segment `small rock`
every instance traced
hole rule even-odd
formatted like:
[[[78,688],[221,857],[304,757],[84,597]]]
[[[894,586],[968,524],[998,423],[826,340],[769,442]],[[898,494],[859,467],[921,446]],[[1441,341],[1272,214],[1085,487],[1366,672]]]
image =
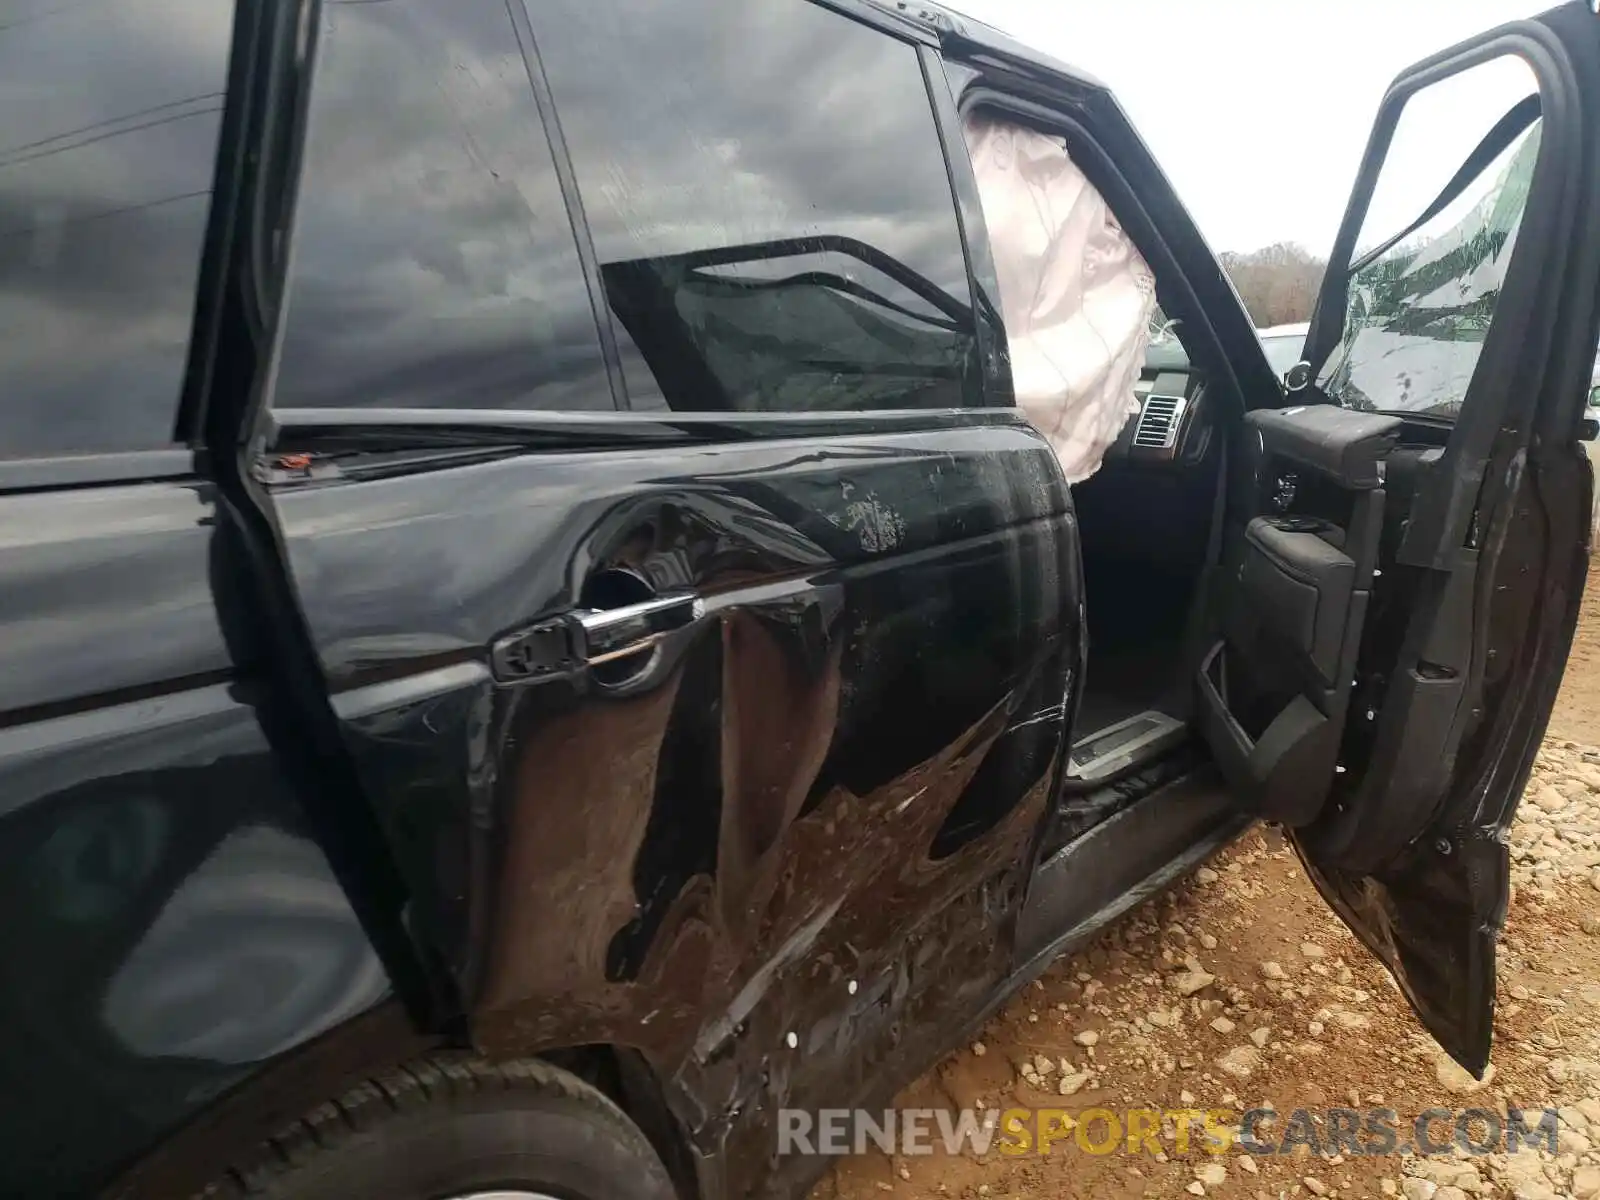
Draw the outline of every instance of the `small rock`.
[[[1418,1178],[1406,1178],[1401,1185],[1401,1190],[1406,1200],[1433,1200],[1439,1186],[1430,1180]]]
[[[1379,1184],[1381,1193],[1386,1196],[1394,1196],[1398,1195],[1399,1189],[1397,1183],[1392,1179],[1386,1177],[1381,1179]]]
[[[1558,1150],[1565,1153],[1588,1154],[1593,1148],[1589,1138],[1576,1130],[1570,1129],[1563,1129],[1558,1132]]]
[[[1368,1029],[1372,1023],[1366,1014],[1353,1011],[1339,1010],[1332,1015],[1333,1023],[1343,1029],[1352,1031]]]
[[[1265,1047],[1270,1037],[1271,1032],[1270,1027],[1262,1027],[1253,1031],[1249,1034],[1249,1038],[1254,1045],[1259,1048]]]
[[[1207,1194],[1204,1187],[1199,1181],[1192,1181],[1184,1190],[1190,1194],[1197,1196],[1203,1196]]]
[[[901,1179],[909,1181],[911,1178],[911,1173],[908,1167],[901,1165],[898,1172]]]
[[[1227,1172],[1225,1166],[1218,1162],[1207,1162],[1196,1168],[1195,1173],[1197,1181],[1205,1185],[1217,1186],[1227,1181]]]
[[[1579,1200],[1591,1200],[1600,1195],[1600,1167],[1592,1166],[1581,1166],[1573,1173],[1571,1184],[1571,1193]]]
[[[1218,942],[1214,936],[1208,933],[1200,933],[1199,938],[1200,944],[1204,949],[1213,950],[1217,948]]]
[[[1308,1031],[1314,1037],[1320,1036],[1324,1031],[1325,1027],[1322,1022],[1314,1020],[1308,1023]]]
[[[1481,1090],[1492,1082],[1495,1072],[1495,1067],[1492,1063],[1486,1069],[1482,1080],[1476,1080],[1463,1068],[1452,1060],[1441,1055],[1436,1062],[1436,1078],[1439,1084],[1447,1090],[1459,1094],[1470,1094]]]
[[[980,1057],[985,1056],[987,1048],[983,1042],[979,1041],[972,1043],[971,1050],[974,1055]]]
[[[1195,874],[1195,878],[1198,883],[1202,885],[1208,885],[1216,883],[1219,877],[1216,871],[1208,867],[1200,867]]]
[[[1600,914],[1586,913],[1580,918],[1580,927],[1583,933],[1590,935],[1600,935]]]
[[[1258,1174],[1259,1169],[1253,1158],[1247,1154],[1239,1154],[1236,1160],[1240,1169],[1246,1173],[1252,1175]]]
[[[1248,1078],[1259,1065],[1261,1058],[1260,1050],[1252,1046],[1241,1046],[1227,1051],[1216,1060],[1217,1066],[1228,1073],[1240,1078]]]
[[[1059,1080],[1057,1087],[1059,1094],[1065,1096],[1074,1094],[1084,1086],[1090,1077],[1090,1073],[1086,1071],[1081,1073],[1064,1073]]]
[[[1287,975],[1280,963],[1273,961],[1266,961],[1261,964],[1260,972],[1263,977],[1270,980],[1282,980],[1287,979]]]
[[[1098,1032],[1090,1030],[1081,1032],[1075,1035],[1074,1041],[1081,1046],[1090,1047],[1094,1046],[1098,1043],[1100,1036]]]
[[[1055,1063],[1047,1056],[1041,1054],[1035,1056],[1034,1063],[1035,1072],[1041,1076],[1046,1076],[1052,1074],[1055,1069]]]
[[[1540,809],[1546,812],[1557,812],[1566,807],[1569,802],[1568,798],[1551,785],[1543,785],[1532,798],[1532,803]]]
[[[1192,996],[1215,982],[1215,976],[1202,970],[1189,970],[1172,977],[1172,985],[1182,997]]]
[[[1457,1186],[1451,1185],[1446,1185],[1438,1188],[1434,1195],[1434,1200],[1468,1200],[1467,1193]]]
[[[1302,1181],[1308,1191],[1317,1197],[1326,1196],[1329,1192],[1329,1186],[1315,1176],[1305,1176]]]
[[[1221,1034],[1228,1034],[1233,1032],[1235,1028],[1235,1023],[1226,1017],[1219,1016],[1210,1022],[1211,1028]]]
[[[1300,950],[1302,956],[1308,959],[1321,959],[1325,957],[1325,952],[1324,948],[1315,943],[1308,942],[1301,945]]]

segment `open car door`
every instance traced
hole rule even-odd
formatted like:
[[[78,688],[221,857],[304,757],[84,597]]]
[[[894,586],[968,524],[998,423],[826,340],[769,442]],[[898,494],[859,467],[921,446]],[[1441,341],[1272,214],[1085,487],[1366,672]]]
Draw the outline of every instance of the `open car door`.
[[[1249,413],[1230,451],[1230,497],[1215,630],[1196,677],[1200,724],[1229,781],[1259,812],[1288,826],[1313,881],[1333,908],[1390,969],[1425,1025],[1456,1060],[1478,1075],[1489,1062],[1496,946],[1508,903],[1508,831],[1554,701],[1573,632],[1589,554],[1592,469],[1578,442],[1600,318],[1600,17],[1576,2],[1498,29],[1409,68],[1384,97],[1284,406]]]

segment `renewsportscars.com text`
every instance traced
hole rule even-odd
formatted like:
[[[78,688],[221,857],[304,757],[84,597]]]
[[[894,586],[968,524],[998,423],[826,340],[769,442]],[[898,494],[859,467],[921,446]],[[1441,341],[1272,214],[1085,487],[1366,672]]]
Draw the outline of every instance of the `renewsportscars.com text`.
[[[1012,1108],[1001,1110],[904,1109],[873,1111],[859,1109],[779,1110],[778,1153],[839,1156],[878,1150],[902,1155],[959,1154],[1019,1156],[1073,1150],[1092,1155],[1186,1153],[1193,1147],[1211,1154],[1238,1152],[1259,1156],[1287,1155],[1304,1145],[1313,1153],[1373,1156],[1400,1154],[1437,1155],[1459,1150],[1476,1156],[1539,1147],[1555,1155],[1560,1121],[1556,1109],[1510,1109],[1504,1114],[1485,1108],[1430,1108],[1404,1120],[1394,1109],[1247,1109],[1104,1109]]]

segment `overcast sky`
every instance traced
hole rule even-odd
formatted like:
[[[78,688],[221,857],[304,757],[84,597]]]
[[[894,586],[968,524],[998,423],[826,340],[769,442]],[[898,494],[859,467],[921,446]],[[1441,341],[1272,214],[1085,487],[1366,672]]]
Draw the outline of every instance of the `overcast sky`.
[[[1298,241],[1320,255],[1330,248],[1379,101],[1390,80],[1407,65],[1485,29],[1548,9],[1552,0],[1125,0],[952,0],[958,8],[1097,76],[1115,91],[1215,250],[1247,250],[1279,241]],[[1447,107],[1461,116],[1458,127],[1426,130],[1405,158],[1410,177],[1384,181],[1385,190],[1407,193],[1391,211],[1419,212],[1507,105],[1501,87],[1473,88],[1464,77]]]

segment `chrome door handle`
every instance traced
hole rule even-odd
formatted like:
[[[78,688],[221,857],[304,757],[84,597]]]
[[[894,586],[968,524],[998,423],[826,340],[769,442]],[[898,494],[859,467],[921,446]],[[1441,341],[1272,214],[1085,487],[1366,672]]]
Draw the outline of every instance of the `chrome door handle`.
[[[593,666],[652,650],[666,634],[688,627],[704,615],[705,603],[693,594],[672,594],[614,608],[579,610],[571,614],[573,658],[580,664]]]

